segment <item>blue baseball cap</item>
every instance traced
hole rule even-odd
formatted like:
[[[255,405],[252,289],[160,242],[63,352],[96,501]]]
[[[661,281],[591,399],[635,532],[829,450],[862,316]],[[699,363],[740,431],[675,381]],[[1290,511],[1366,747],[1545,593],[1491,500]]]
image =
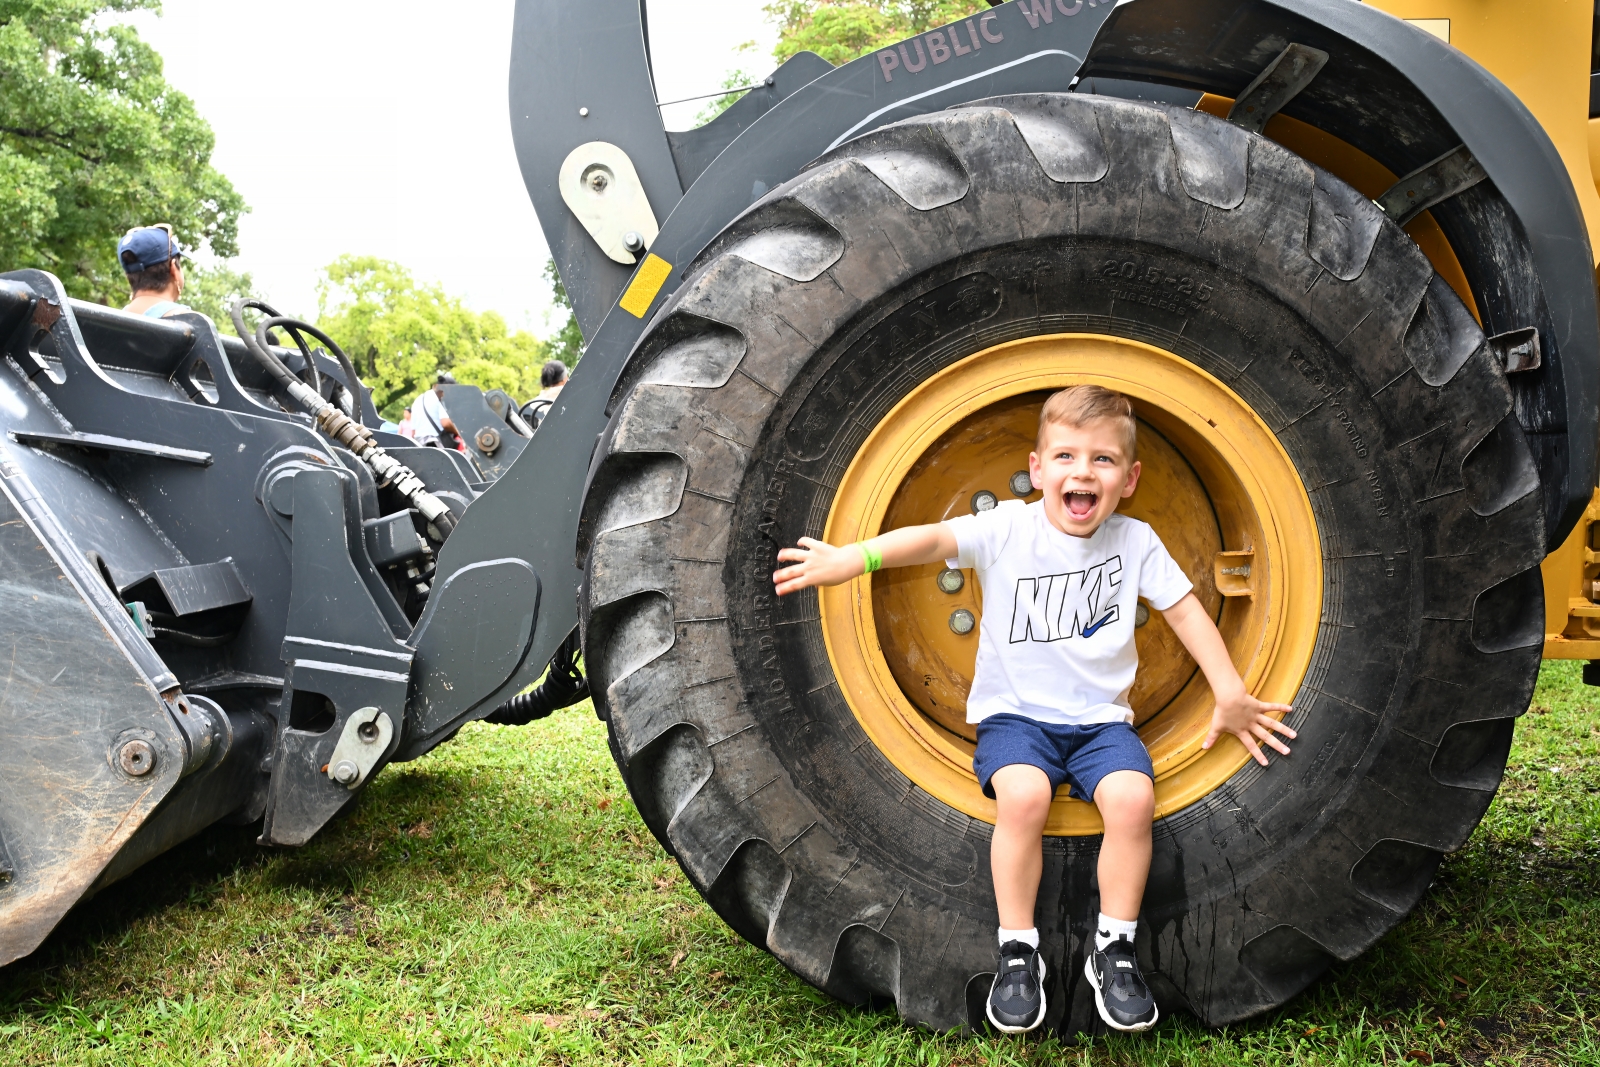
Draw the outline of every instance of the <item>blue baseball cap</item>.
[[[117,255],[126,273],[131,273],[162,265],[172,259],[189,255],[178,243],[169,224],[162,223],[151,226],[133,228],[125,233],[118,244]]]

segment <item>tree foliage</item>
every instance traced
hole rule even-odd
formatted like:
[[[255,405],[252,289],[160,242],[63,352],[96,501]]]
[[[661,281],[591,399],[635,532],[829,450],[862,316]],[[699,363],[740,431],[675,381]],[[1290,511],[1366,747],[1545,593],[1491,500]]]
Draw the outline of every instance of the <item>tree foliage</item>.
[[[181,302],[192,309],[210,317],[222,333],[231,335],[233,331],[230,316],[231,305],[238,299],[265,299],[256,292],[251,274],[234,271],[224,263],[204,267],[186,263],[183,268],[186,283],[182,291]]]
[[[987,0],[774,0],[763,9],[779,28],[779,40],[773,55],[780,63],[800,51],[813,51],[837,67],[875,49],[989,9]]]
[[[316,324],[343,346],[365,383],[373,389],[373,403],[384,416],[396,419],[404,407],[433,381],[436,369],[450,369],[458,382],[487,389],[502,388],[521,401],[537,393],[540,367],[547,358],[548,346],[526,331],[510,332],[503,317],[493,312],[476,313],[438,286],[419,284],[402,265],[374,257],[345,255],[324,269],[318,288],[319,316]]]
[[[549,349],[547,358],[559,359],[570,369],[574,368],[581,357],[585,343],[571,304],[552,257],[543,269],[545,278],[552,286],[553,302],[557,308],[564,310],[564,318],[560,327],[548,343]]]
[[[199,116],[191,100],[165,82],[161,57],[131,27],[113,22],[114,16],[134,10],[159,8],[158,0],[0,0],[0,269],[37,266],[60,275],[73,295],[109,302],[126,300],[125,280],[115,256],[115,242],[130,226],[169,221],[185,245],[206,244],[224,259],[236,254],[238,218],[246,209],[242,198],[210,163],[214,140],[210,125]]]
[[[709,100],[697,115],[695,121],[696,126],[701,126],[715,119],[745,95],[740,91],[733,91],[723,95],[714,97]],[[735,69],[725,76],[720,88],[728,90],[741,90],[753,85],[760,85],[762,78],[743,69]],[[752,42],[743,47],[754,47]]]

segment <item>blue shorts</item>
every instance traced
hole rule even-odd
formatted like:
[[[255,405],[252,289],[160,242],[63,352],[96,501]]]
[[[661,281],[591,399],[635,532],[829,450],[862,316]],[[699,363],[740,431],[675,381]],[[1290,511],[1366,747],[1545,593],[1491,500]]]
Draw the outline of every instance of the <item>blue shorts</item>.
[[[1017,764],[1035,766],[1048,775],[1053,791],[1064,782],[1070,783],[1072,796],[1091,802],[1101,779],[1116,771],[1134,770],[1154,779],[1151,757],[1131,724],[1123,722],[1077,725],[1046,723],[1016,714],[1002,713],[989,716],[978,724],[974,768],[985,797],[995,798],[990,778],[1001,767]]]

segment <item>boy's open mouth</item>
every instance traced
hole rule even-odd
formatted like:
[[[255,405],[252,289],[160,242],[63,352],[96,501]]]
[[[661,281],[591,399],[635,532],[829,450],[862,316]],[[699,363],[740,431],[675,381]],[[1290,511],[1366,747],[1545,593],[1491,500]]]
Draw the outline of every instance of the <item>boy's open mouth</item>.
[[[1098,500],[1098,494],[1084,491],[1070,491],[1065,494],[1065,501],[1068,513],[1074,520],[1083,521],[1090,517]]]

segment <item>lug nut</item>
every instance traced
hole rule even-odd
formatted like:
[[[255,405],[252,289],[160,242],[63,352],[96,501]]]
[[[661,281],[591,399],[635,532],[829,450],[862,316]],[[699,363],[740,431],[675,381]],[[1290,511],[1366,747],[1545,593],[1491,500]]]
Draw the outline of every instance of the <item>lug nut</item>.
[[[117,758],[120,768],[129,776],[140,777],[150,773],[155,767],[156,755],[152,746],[145,740],[136,738],[125,742],[119,749]]]
[[[964,575],[960,570],[947,568],[941,571],[937,576],[936,581],[939,589],[946,594],[953,594],[959,592],[964,587]]]
[[[629,231],[624,234],[622,239],[624,246],[629,252],[637,254],[644,249],[644,241],[641,235],[635,231]]]
[[[1034,491],[1030,473],[1026,470],[1019,470],[1012,475],[1009,480],[1009,487],[1013,495],[1019,498],[1023,498],[1029,495]]]
[[[965,635],[971,633],[976,624],[976,619],[972,612],[963,608],[952,612],[949,618],[949,628],[958,635]]]
[[[974,493],[970,501],[971,511],[975,514],[994,509],[998,503],[998,499],[994,493],[985,489]]]
[[[331,778],[340,785],[349,786],[355,783],[359,777],[360,773],[359,769],[353,761],[347,760],[341,760],[331,770]]]

